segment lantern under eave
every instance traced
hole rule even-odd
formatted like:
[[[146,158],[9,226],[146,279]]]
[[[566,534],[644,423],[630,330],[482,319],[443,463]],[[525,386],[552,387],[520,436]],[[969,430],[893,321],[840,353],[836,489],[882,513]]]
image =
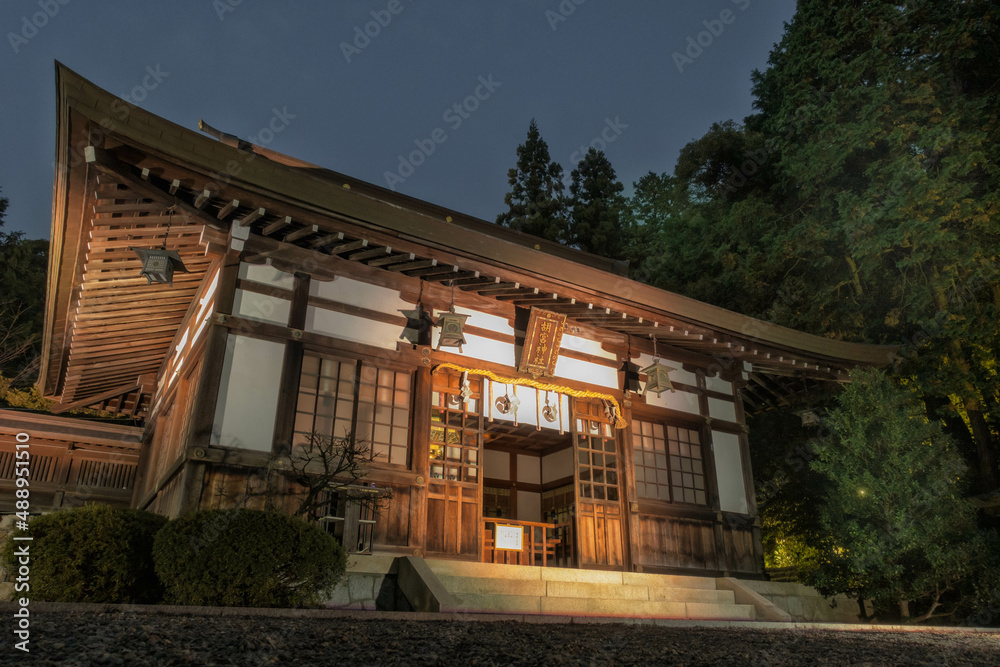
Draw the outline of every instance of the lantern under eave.
[[[659,359],[654,359],[654,363],[641,371],[646,374],[647,378],[644,394],[654,392],[658,398],[662,392],[668,390],[674,393],[675,389],[672,386],[669,377],[669,372],[676,369],[660,363]]]
[[[625,392],[640,393],[641,391],[640,379],[638,366],[627,359],[619,370],[623,373],[623,389]]]
[[[470,315],[456,313],[453,308],[450,311],[441,313],[437,325],[440,329],[439,337],[436,349],[440,350],[443,347],[456,347],[462,352],[462,346],[466,343],[463,333],[463,326]]]
[[[176,251],[161,249],[152,249],[132,248],[142,263],[141,277],[147,277],[147,284],[154,282],[167,284],[172,286],[172,277],[175,271],[188,272],[180,256]]]

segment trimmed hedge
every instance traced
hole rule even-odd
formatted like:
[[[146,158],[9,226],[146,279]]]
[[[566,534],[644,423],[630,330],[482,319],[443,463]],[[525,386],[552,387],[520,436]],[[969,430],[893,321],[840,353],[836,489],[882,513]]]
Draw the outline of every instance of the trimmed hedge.
[[[315,525],[287,515],[250,509],[204,510],[172,521],[157,536],[153,552],[156,571],[165,588],[165,602],[172,604],[230,606],[285,607],[318,605],[332,590],[346,570],[346,554],[334,538]]]
[[[27,533],[18,530],[17,535],[30,534],[35,540],[18,544],[29,544],[31,573],[29,598],[36,600],[67,602],[127,603],[155,603],[161,600],[162,590],[153,568],[152,551],[155,534],[168,522],[165,517],[139,510],[123,509],[102,505],[92,505],[59,511],[31,518]],[[17,568],[13,561],[14,541],[9,539],[4,555],[10,572],[15,573]]]

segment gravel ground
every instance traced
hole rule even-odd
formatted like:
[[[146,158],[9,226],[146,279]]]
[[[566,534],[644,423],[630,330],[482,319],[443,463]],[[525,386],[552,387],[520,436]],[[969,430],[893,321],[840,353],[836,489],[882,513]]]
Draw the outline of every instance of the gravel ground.
[[[40,611],[32,613],[30,656],[13,649],[5,629],[0,665],[21,664],[72,666],[81,665],[561,665],[812,665],[1000,665],[1000,633],[908,632],[686,627],[666,627],[649,625],[524,623],[512,621],[421,621],[356,618],[283,618],[279,617],[172,615],[122,612]]]

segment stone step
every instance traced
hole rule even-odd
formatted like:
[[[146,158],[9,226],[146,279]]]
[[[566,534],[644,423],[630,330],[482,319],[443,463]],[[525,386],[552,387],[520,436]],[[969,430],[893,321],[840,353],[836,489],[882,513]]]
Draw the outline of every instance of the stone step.
[[[632,617],[663,618],[724,619],[756,620],[755,609],[749,605],[702,603],[703,602],[613,600],[586,598],[570,598],[549,597],[540,599],[541,614],[615,616]]]
[[[510,565],[439,559],[426,559],[429,566],[437,576],[459,576],[489,579],[557,581],[619,585],[634,585],[652,587],[681,588],[690,588],[712,590],[716,589],[715,578],[706,577],[594,570]]]
[[[619,600],[561,597],[541,597],[525,595],[512,595],[465,594],[456,596],[464,609],[481,612],[604,616],[733,620],[756,620],[755,609],[749,605],[675,601]]]
[[[735,600],[733,592],[723,590],[618,584],[606,584],[602,583],[485,578],[442,575],[438,577],[448,591],[455,595],[469,594],[490,595],[517,595],[591,598],[624,600],[698,602],[721,604],[732,604]]]

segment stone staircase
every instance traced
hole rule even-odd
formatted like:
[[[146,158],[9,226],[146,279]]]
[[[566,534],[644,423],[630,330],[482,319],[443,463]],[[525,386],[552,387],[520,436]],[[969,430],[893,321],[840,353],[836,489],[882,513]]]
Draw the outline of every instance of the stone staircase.
[[[716,578],[556,568],[549,568],[429,559],[425,563],[444,589],[453,597],[459,612],[591,616],[731,620],[756,620],[757,616],[754,604],[737,604],[733,590],[719,589]]]

